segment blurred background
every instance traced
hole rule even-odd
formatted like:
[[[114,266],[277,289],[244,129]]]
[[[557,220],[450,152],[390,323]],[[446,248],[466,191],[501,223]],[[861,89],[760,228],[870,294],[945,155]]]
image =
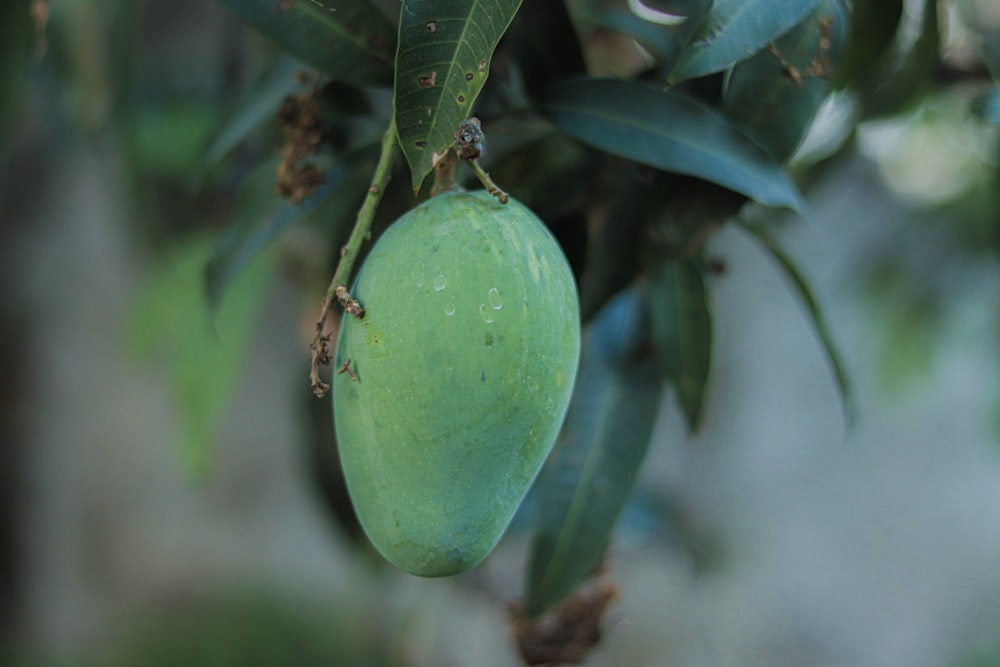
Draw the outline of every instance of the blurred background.
[[[218,3],[189,0],[37,0],[0,6],[0,562],[0,665],[348,665],[505,666],[518,664],[506,608],[519,598],[529,529],[519,520],[485,565],[451,580],[419,580],[386,567],[363,545],[338,493],[328,402],[313,399],[307,382],[311,323],[332,267],[322,216],[293,228],[235,279],[214,315],[204,305],[204,268],[217,238],[257,198],[272,197],[273,182],[249,172],[281,144],[277,127],[266,127],[234,150],[223,170],[205,167],[206,147],[247,88],[272,67],[278,53]],[[944,72],[918,100],[858,124],[857,100],[835,94],[799,154],[807,203],[803,215],[771,222],[816,294],[854,386],[857,413],[848,426],[830,366],[801,303],[777,267],[739,227],[725,227],[708,244],[724,269],[712,281],[717,334],[704,426],[693,436],[668,395],[636,496],[621,523],[606,565],[620,590],[587,665],[759,667],[980,667],[1000,664],[1000,102],[988,68],[1000,64],[1000,6],[991,0],[942,2]],[[628,61],[631,46],[588,27],[588,58]],[[906,26],[918,26],[920,2],[907,4]]]

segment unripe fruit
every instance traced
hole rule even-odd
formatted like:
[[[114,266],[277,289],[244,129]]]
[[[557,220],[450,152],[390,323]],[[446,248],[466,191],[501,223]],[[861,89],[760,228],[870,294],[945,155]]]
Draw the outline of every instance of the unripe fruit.
[[[552,447],[564,417],[576,375],[580,342],[579,307],[573,275],[559,246],[533,212],[512,199],[505,206],[481,192],[438,195],[399,218],[378,240],[360,269],[352,294],[365,308],[364,318],[345,316],[339,334],[334,368],[350,369],[335,376],[334,405],[340,456],[351,497],[363,528],[378,551],[396,567],[421,576],[455,575],[479,563],[495,547]]]

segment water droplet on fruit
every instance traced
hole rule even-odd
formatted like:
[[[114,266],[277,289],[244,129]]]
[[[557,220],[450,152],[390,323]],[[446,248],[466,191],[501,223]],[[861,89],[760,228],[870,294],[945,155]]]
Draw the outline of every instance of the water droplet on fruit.
[[[480,304],[480,312],[483,319],[488,325],[494,322],[494,317],[492,312],[487,308],[486,304]]]
[[[495,310],[500,310],[503,306],[501,297],[497,288],[490,288],[488,294],[488,298],[490,306]]]
[[[450,316],[454,314],[456,310],[455,304],[449,302],[444,306],[444,311],[447,316]]]
[[[445,289],[447,285],[447,281],[444,275],[439,274],[435,279],[433,284],[435,291],[441,291]]]

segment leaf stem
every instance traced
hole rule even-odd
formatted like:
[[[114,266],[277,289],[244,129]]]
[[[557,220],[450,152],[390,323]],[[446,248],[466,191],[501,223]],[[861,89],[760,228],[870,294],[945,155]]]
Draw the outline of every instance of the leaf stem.
[[[311,344],[312,356],[310,378],[313,391],[319,398],[326,394],[331,386],[320,379],[318,366],[330,364],[330,353],[329,349],[330,335],[325,333],[325,324],[331,305],[337,300],[349,314],[359,318],[364,316],[364,307],[351,296],[346,285],[363,244],[370,236],[370,229],[378,206],[391,178],[392,167],[398,148],[395,118],[393,117],[382,138],[380,154],[368,193],[358,212],[356,222],[348,241],[341,251],[341,258],[323,299],[320,314],[315,324],[315,334]]]

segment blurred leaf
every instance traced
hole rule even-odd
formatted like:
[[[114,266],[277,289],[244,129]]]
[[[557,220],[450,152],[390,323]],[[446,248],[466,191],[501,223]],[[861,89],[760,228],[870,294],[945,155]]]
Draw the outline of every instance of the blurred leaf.
[[[664,70],[668,72],[673,69],[682,50],[694,35],[709,12],[714,0],[665,0],[657,3],[657,10],[687,18],[683,22],[670,25],[657,24],[643,19],[628,9],[605,9],[595,8],[588,12],[581,13],[577,18],[582,22],[595,24],[630,36],[649,51]]]
[[[997,86],[992,93],[985,100],[982,110],[983,117],[988,121],[996,126],[1000,127],[1000,86]]]
[[[182,461],[192,474],[203,475],[211,466],[213,429],[228,403],[241,371],[245,368],[247,352],[255,318],[274,274],[271,264],[265,261],[254,262],[232,285],[213,320],[204,297],[203,269],[215,242],[209,238],[199,238],[176,245],[139,291],[130,324],[129,338],[131,349],[143,358],[166,357],[170,370],[170,389],[179,411]]]
[[[323,171],[325,181],[299,204],[293,204],[277,195],[274,184],[274,163],[270,162],[257,172],[243,191],[252,195],[266,193],[264,197],[257,196],[239,206],[236,221],[219,240],[206,269],[206,283],[209,303],[213,309],[220,303],[223,294],[234,279],[264,248],[293,225],[305,219],[316,211],[318,207],[333,196],[342,201],[359,201],[364,186],[351,177],[359,172],[364,156],[370,153],[367,146],[354,152],[341,157]],[[348,182],[352,187],[341,187]],[[358,195],[352,200],[352,192]]]
[[[933,75],[940,58],[941,37],[938,13],[939,9],[937,0],[925,0],[921,20],[920,33],[914,45],[898,64],[868,67],[868,77],[861,77],[857,86],[863,106],[863,113],[866,118],[878,118],[903,113],[922,101],[933,86]]]
[[[648,447],[661,399],[662,385],[648,356],[650,325],[644,302],[637,289],[627,290],[611,301],[585,333],[580,372],[564,430],[537,483],[538,505],[538,525],[531,549],[526,592],[526,613],[536,616],[566,597],[593,570],[606,546],[616,520],[630,495]]]
[[[799,195],[786,174],[755,144],[722,115],[675,90],[663,91],[637,82],[606,79],[580,79],[553,87],[543,104],[544,111],[560,129],[588,144],[607,152],[667,171],[700,177],[745,195],[765,205],[799,208]]]
[[[655,352],[664,378],[674,386],[690,430],[697,430],[701,421],[710,366],[713,336],[712,321],[708,303],[709,295],[699,267],[691,260],[685,259],[669,263],[654,273],[643,295],[648,303]]]
[[[207,105],[163,106],[151,106],[132,115],[128,130],[129,148],[135,164],[152,173],[186,182],[198,166],[213,128],[218,122],[219,115],[216,107]]]
[[[874,64],[879,63],[892,46],[898,30],[903,13],[904,0],[854,0],[852,4],[850,38],[841,63],[836,68],[836,81],[839,86],[848,85],[860,78],[864,78],[872,69]]]
[[[393,57],[395,52],[396,38],[393,26],[369,0],[354,0],[348,3],[334,3],[330,0],[220,0],[243,20],[272,39],[290,54],[337,80],[360,85],[391,83]]]
[[[722,71],[754,54],[801,22],[816,8],[821,0],[715,0],[712,9],[697,33],[681,54],[676,68],[672,71],[670,79],[673,83]]]
[[[22,100],[20,92],[25,80],[25,73],[30,61],[32,38],[38,36],[31,18],[30,3],[26,0],[11,0],[0,6],[0,82],[0,140],[6,137],[12,123],[21,110],[17,107]]]
[[[856,406],[852,387],[840,353],[836,345],[821,309],[808,283],[793,261],[774,239],[764,230],[758,227],[745,226],[776,263],[783,272],[806,309],[833,372],[835,381],[842,400],[845,420],[849,425],[853,423],[856,415]]]
[[[580,44],[563,0],[548,2],[529,2],[519,10],[509,28],[505,42],[518,68],[526,90],[530,96],[537,97],[553,82],[585,74],[585,64]]]
[[[281,104],[287,96],[303,92],[309,87],[310,82],[299,78],[297,74],[302,71],[302,64],[290,58],[280,58],[266,75],[250,89],[243,94],[235,105],[233,112],[224,119],[204,154],[196,181],[200,181],[203,174],[216,164],[227,154],[246,139],[249,135],[267,121],[274,119]]]
[[[455,142],[454,134],[460,122],[467,118],[488,76],[493,52],[520,7],[521,0],[470,1],[445,3],[428,0],[405,0],[401,11],[399,48],[396,60],[395,89],[395,114],[400,145],[410,167],[413,191],[417,191],[439,155]]]
[[[847,35],[848,13],[841,0],[822,0],[817,10],[804,21],[775,42],[773,47],[758,53],[734,68],[724,95],[722,110],[779,163],[787,160],[803,138],[831,86],[830,79]]]

